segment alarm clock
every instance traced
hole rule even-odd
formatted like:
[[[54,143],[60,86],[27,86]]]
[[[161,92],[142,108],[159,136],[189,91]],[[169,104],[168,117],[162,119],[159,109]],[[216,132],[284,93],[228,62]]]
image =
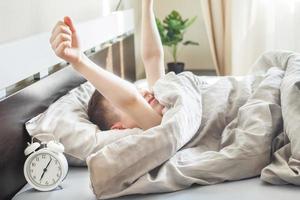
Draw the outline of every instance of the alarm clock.
[[[47,142],[33,142],[33,139],[37,136],[32,137],[31,144],[29,143],[27,148],[25,149],[24,154],[28,156],[24,164],[24,172],[25,178],[30,185],[34,188],[40,191],[49,191],[54,189],[58,187],[66,177],[68,170],[68,165],[67,160],[63,153],[64,151],[64,147],[62,144],[55,140],[54,136],[52,135],[54,139]]]

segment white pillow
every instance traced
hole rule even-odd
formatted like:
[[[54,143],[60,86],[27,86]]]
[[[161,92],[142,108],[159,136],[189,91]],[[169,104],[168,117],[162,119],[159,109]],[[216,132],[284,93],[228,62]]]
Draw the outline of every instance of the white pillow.
[[[100,131],[97,125],[94,124],[89,121],[87,113],[87,108],[89,100],[95,89],[88,81],[80,86],[72,90],[64,96],[51,105],[49,107],[45,112],[40,114],[29,121],[25,125],[30,137],[42,133],[46,133],[54,135],[65,147],[65,154],[70,165],[77,166],[86,166],[86,158],[91,154],[96,152],[108,144],[128,135],[137,134],[143,132],[139,129],[119,130]],[[47,138],[39,137],[38,140],[46,141]]]

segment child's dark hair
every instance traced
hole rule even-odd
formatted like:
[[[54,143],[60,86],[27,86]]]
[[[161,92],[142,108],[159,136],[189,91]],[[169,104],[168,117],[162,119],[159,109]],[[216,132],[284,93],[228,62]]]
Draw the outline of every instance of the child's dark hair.
[[[110,130],[111,127],[119,118],[116,113],[115,113],[113,108],[101,93],[96,90],[95,90],[88,104],[88,109],[87,113],[90,121],[98,126],[100,130],[104,131],[105,130]]]

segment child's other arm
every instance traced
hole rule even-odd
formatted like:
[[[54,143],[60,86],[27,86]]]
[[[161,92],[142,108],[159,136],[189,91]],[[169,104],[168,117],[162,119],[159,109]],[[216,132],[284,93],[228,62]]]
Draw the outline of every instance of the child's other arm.
[[[51,45],[57,56],[71,63],[73,67],[95,86],[100,93],[114,105],[133,119],[144,130],[160,124],[161,120],[161,116],[155,112],[142,96],[139,93],[134,85],[105,70],[94,63],[90,60],[81,52],[78,37],[76,31],[70,18],[66,17],[63,22],[58,22],[53,31],[50,40]],[[144,119],[146,115],[148,119]]]
[[[142,0],[142,25],[141,29],[142,34],[141,51],[142,58],[145,68],[147,80],[150,89],[158,79],[165,75],[164,66],[164,53],[161,41],[158,30],[156,25],[155,16],[153,10],[153,0]]]

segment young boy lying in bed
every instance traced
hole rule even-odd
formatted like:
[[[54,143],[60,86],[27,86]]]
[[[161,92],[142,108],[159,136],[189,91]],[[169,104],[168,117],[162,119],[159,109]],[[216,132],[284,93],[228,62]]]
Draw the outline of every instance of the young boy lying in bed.
[[[122,129],[138,127],[145,130],[158,125],[161,123],[164,106],[159,103],[155,98],[153,94],[148,91],[141,92],[132,84],[99,67],[85,56],[80,49],[80,42],[73,23],[69,17],[65,17],[63,21],[59,21],[54,28],[50,40],[52,48],[57,56],[72,64],[73,68],[80,73],[95,86],[96,90],[89,103],[88,112],[91,121],[99,126],[100,130],[117,129]],[[150,89],[158,79],[165,75],[164,68],[164,54],[158,31],[156,27],[155,18],[153,11],[153,0],[143,0],[142,5],[142,57],[145,68],[147,80]]]

